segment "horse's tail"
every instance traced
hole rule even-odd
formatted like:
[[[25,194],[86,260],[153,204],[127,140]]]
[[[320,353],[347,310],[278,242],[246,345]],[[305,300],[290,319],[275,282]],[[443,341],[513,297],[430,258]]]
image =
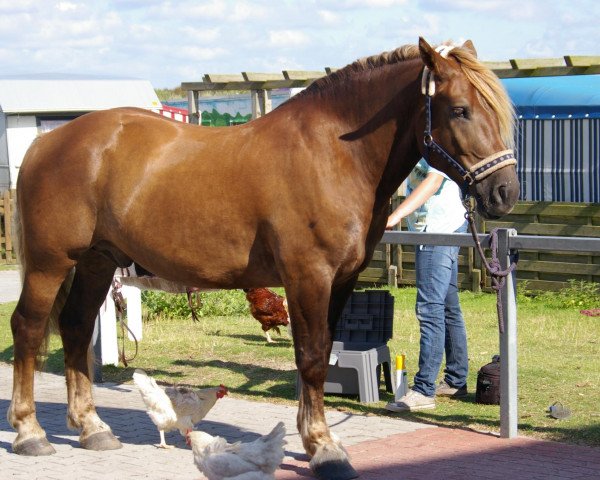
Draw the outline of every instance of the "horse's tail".
[[[23,285],[24,273],[26,265],[25,262],[25,257],[23,251],[23,247],[24,243],[23,238],[23,231],[21,219],[16,196],[14,201],[13,220],[13,230],[15,234],[13,242],[14,249],[16,254],[17,260],[18,265],[20,265],[20,271],[21,285]]]
[[[73,267],[63,282],[58,292],[50,313],[49,320],[47,323],[44,339],[38,351],[36,358],[36,369],[43,370],[47,357],[50,334],[58,331],[58,318],[64,306],[74,278],[75,269]],[[21,284],[23,285],[25,271],[27,266],[26,262],[27,258],[25,254],[25,243],[23,231],[23,227],[19,209],[18,202],[15,202],[13,221],[13,230],[15,233],[15,251],[20,268]]]

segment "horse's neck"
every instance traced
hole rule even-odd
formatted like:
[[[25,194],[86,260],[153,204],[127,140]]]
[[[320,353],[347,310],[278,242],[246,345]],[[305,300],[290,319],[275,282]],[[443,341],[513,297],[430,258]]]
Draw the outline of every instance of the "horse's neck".
[[[354,142],[353,149],[362,150],[361,161],[364,174],[371,177],[371,183],[375,193],[372,206],[371,221],[367,242],[368,248],[372,248],[379,241],[389,213],[389,200],[420,158],[415,125],[422,107],[419,74],[422,68],[421,61],[407,61],[383,67],[371,72],[365,71],[354,82],[348,82],[345,92],[340,92],[336,98],[346,97],[346,101],[336,103],[335,108],[340,121],[352,122],[348,133],[342,136],[343,140]]]
[[[381,202],[386,202],[415,165],[420,157],[415,134],[415,124],[420,108],[420,82],[419,75],[422,65],[419,61],[406,61],[373,70],[362,72],[353,79],[335,87],[342,90],[332,97],[330,109],[338,117],[339,121],[348,125],[348,132],[341,136],[343,141],[353,142],[353,149],[363,150],[361,156],[365,169],[377,184],[377,197],[381,197]]]

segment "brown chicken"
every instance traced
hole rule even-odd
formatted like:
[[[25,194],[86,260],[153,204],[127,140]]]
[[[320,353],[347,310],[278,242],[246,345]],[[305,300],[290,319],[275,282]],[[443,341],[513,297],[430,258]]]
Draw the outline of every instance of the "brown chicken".
[[[285,326],[289,328],[289,319],[287,309],[287,303],[285,297],[281,296],[269,289],[265,288],[252,288],[243,290],[249,303],[252,316],[261,323],[264,332],[269,343],[273,343],[268,330],[275,330],[279,335],[280,333],[279,326]]]

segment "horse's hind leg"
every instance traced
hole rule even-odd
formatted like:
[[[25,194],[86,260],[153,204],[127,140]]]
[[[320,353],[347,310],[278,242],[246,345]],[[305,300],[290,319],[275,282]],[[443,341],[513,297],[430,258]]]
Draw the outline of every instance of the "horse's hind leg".
[[[109,257],[94,250],[88,250],[79,261],[69,295],[59,318],[60,333],[63,341],[68,399],[67,423],[70,428],[80,431],[80,443],[83,448],[94,450],[108,450],[121,448],[121,443],[113,434],[109,426],[102,421],[97,414],[92,395],[92,385],[87,356],[88,349],[93,332],[96,315],[109,289],[117,264]]]
[[[64,268],[51,271],[25,270],[23,278],[23,289],[17,306],[11,318],[11,326],[14,343],[14,367],[12,400],[7,413],[8,421],[18,433],[13,443],[13,451],[18,454],[35,456],[56,453],[46,438],[46,434],[37,421],[33,392],[36,359],[45,340],[50,313],[58,291],[71,266],[66,264]]]

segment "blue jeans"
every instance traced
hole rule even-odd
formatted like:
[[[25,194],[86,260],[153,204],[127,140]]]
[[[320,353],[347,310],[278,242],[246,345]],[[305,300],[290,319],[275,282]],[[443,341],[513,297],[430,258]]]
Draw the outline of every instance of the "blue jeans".
[[[416,247],[416,277],[417,291],[416,314],[420,324],[420,341],[419,370],[415,376],[413,389],[427,396],[431,397],[435,395],[437,377],[442,363],[444,351],[446,355],[446,367],[444,371],[444,379],[449,386],[460,388],[467,383],[468,363],[466,331],[458,296],[457,280],[459,247],[451,246],[430,246],[424,245]],[[466,223],[455,231],[466,232]]]

